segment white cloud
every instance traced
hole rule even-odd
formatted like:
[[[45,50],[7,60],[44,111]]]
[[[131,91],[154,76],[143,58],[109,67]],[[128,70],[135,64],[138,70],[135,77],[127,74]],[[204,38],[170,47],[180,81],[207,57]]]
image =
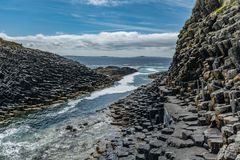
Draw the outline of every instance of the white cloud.
[[[109,3],[109,1],[107,0],[88,0],[88,4],[95,5],[105,5]]]
[[[56,53],[63,55],[74,55],[97,56],[163,56],[170,57],[173,55],[178,33],[169,33],[143,34],[136,32],[103,32],[98,34],[69,35],[63,34],[51,36],[48,36],[40,34],[32,36],[20,36],[16,37],[10,36],[4,33],[0,33],[0,37],[2,37],[5,39],[21,43],[26,47],[39,49]]]
[[[73,0],[70,2],[75,3],[85,3],[90,5],[101,6],[114,6],[126,4],[137,3],[157,3],[166,4],[172,6],[176,6],[186,8],[192,8],[196,0]]]

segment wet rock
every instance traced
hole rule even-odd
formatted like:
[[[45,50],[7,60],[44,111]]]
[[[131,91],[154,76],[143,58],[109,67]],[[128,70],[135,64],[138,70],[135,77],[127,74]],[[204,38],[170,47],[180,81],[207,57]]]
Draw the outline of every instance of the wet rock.
[[[106,156],[106,160],[118,160],[118,158],[116,154],[112,153],[110,153],[110,154]]]
[[[234,160],[240,160],[240,155],[237,155],[236,159]]]
[[[238,156],[237,155],[235,151],[235,145],[236,144],[232,143],[228,145],[226,149],[224,154],[224,158],[227,160],[236,160],[234,159]]]
[[[157,159],[160,160],[166,160],[168,159],[164,156],[161,156]]]
[[[191,140],[190,139],[186,140],[182,140],[178,138],[172,137],[171,139],[170,137],[167,141],[167,144],[172,147],[181,148],[191,147],[194,146],[194,142]]]
[[[231,112],[231,106],[229,105],[217,105],[219,106],[215,107],[215,110],[217,115],[229,112]]]
[[[98,154],[102,154],[107,151],[106,142],[105,141],[101,141],[98,143],[98,147],[97,145],[96,150]]]
[[[211,101],[203,101],[205,102],[201,102],[198,106],[198,110],[209,110],[210,102]]]
[[[144,154],[145,159],[147,159],[148,158],[150,149],[150,145],[148,144],[139,144],[139,146],[137,148],[137,152],[140,154]]]
[[[74,132],[78,131],[74,128],[73,127],[73,126],[68,125],[66,128],[66,130],[73,132]]]
[[[211,96],[213,99],[215,103],[219,104],[223,104],[224,102],[224,90],[218,90],[214,92],[211,94]]]
[[[206,160],[202,157],[197,156],[193,156],[189,158],[192,160]]]
[[[196,121],[184,122],[189,126],[199,126],[199,121],[198,120]]]
[[[135,160],[135,156],[134,155],[130,155],[126,157],[121,157],[117,160]]]
[[[223,143],[223,142],[222,138],[209,138],[207,142],[210,150],[212,154],[213,153],[217,154],[219,151],[221,147],[222,149]]]
[[[203,158],[206,160],[216,160],[217,159],[217,155],[215,154],[207,153],[207,152],[203,154]]]
[[[238,122],[236,123],[234,123],[233,126],[233,130],[234,134],[237,134],[238,131],[240,131],[240,123]]]
[[[140,140],[145,140],[143,139],[147,136],[143,133],[138,132],[138,133],[135,134],[136,138]]]
[[[158,159],[162,154],[162,150],[159,148],[154,148],[150,150],[149,156],[149,160],[158,160]]]
[[[149,142],[151,150],[153,148],[161,148],[162,146],[162,141],[155,139],[154,139]]]
[[[198,120],[198,116],[196,115],[190,115],[185,117],[184,116],[183,121],[187,122],[194,121]]]
[[[157,138],[162,141],[167,141],[170,136],[168,135],[163,134],[159,134],[158,133]]]
[[[232,136],[234,134],[233,131],[233,127],[231,126],[224,126],[224,128],[223,126],[221,130],[223,138],[223,139],[225,143],[228,143],[228,138]]]
[[[217,160],[223,160],[224,159],[224,155],[227,147],[227,145],[224,145],[220,150],[217,156]]]
[[[145,160],[145,155],[143,154],[137,154],[136,156],[136,160]]]
[[[230,143],[234,143],[236,138],[236,135],[234,135],[230,136],[227,140],[227,143],[230,144]]]
[[[124,139],[123,142],[123,147],[127,147],[128,149],[129,146],[134,144],[132,139]]]
[[[236,133],[238,134],[237,135],[235,139],[235,150],[237,154],[240,154],[240,131]]]
[[[95,69],[96,72],[100,74],[104,74],[112,77],[112,80],[113,78],[116,82],[117,81],[121,80],[124,76],[137,72],[137,70],[133,68],[128,67],[124,67],[120,68],[122,67],[113,66],[109,66],[107,67],[99,67]]]
[[[122,147],[118,148],[116,151],[117,155],[119,158],[122,157],[127,157],[129,155],[128,148]]]
[[[174,132],[174,129],[172,128],[165,128],[161,130],[162,135],[163,134],[170,135]]]
[[[204,143],[204,135],[200,133],[194,133],[191,135],[191,139],[195,142],[193,143],[197,146],[202,147]]]
[[[185,140],[189,139],[193,133],[192,131],[184,130],[182,132],[182,139]]]
[[[165,157],[168,159],[172,160],[176,158],[176,154],[173,152],[168,151],[168,152],[165,153]]]

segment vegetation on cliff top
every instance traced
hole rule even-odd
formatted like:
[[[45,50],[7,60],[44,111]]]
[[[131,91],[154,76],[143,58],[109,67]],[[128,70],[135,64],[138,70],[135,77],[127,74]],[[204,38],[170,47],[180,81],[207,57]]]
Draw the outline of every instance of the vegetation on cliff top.
[[[2,46],[7,47],[7,46],[13,49],[21,48],[22,46],[22,44],[17,43],[10,41],[2,40],[4,39],[0,38],[0,46]]]
[[[221,7],[215,10],[211,15],[216,15],[221,14],[225,11],[238,3],[236,0],[224,0],[223,2],[221,1],[220,3],[220,0],[218,0],[221,5]]]

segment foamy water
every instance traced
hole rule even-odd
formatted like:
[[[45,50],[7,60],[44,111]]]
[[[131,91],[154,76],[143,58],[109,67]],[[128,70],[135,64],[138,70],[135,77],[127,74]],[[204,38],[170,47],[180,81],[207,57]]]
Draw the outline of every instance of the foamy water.
[[[133,74],[132,74],[124,77],[123,79],[118,82],[118,84],[112,87],[104,89],[100,91],[93,92],[90,97],[85,98],[85,99],[92,100],[101,96],[106,95],[119,93],[123,93],[135,90],[137,87],[138,86],[134,86],[134,77],[138,75],[143,74],[143,73],[138,72]]]
[[[118,100],[130,94],[135,89],[141,85],[149,83],[150,81],[147,77],[148,74],[153,73],[160,70],[152,68],[145,68],[136,73],[126,76],[112,87],[104,89],[99,91],[93,92],[90,96],[69,101],[54,108],[50,108],[43,111],[28,116],[24,118],[21,118],[7,126],[0,128],[0,160],[28,160],[36,158],[43,159],[71,160],[78,159],[85,159],[94,148],[94,145],[99,138],[117,135],[116,128],[110,125],[110,119],[105,114],[94,112],[98,109],[101,109]],[[71,133],[65,129],[67,125],[71,125],[77,129],[77,132]],[[88,123],[87,127],[81,127],[83,122],[87,122]]]

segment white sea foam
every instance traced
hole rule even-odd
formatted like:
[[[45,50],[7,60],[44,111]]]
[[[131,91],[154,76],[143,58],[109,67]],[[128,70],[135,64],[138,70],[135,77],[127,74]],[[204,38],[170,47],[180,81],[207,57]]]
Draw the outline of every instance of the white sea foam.
[[[145,70],[152,72],[158,72],[158,70],[154,68],[148,68]]]
[[[114,94],[119,93],[123,93],[131,91],[136,89],[137,87],[133,85],[134,81],[134,77],[142,73],[138,72],[133,74],[132,74],[124,77],[123,79],[118,82],[118,84],[112,87],[108,88],[98,91],[92,93],[91,96],[85,98],[85,99],[90,100],[92,100],[104,95]]]
[[[57,113],[57,114],[61,114],[65,113],[74,108],[76,108],[74,107],[84,99],[78,99],[76,100],[72,100],[68,102],[68,107],[66,107],[62,110],[58,112]]]
[[[0,134],[0,142],[5,138],[13,135],[19,132],[27,132],[30,128],[30,126],[22,126],[18,128],[13,127],[12,129],[12,127],[8,129],[1,133]]]
[[[106,95],[120,93],[124,93],[130,91],[135,90],[137,87],[133,85],[134,81],[134,77],[138,75],[142,74],[144,73],[136,72],[138,73],[131,74],[126,76],[115,85],[115,86],[98,91],[93,92],[89,97],[74,100],[70,100],[68,103],[67,107],[65,107],[61,110],[57,112],[46,115],[51,117],[53,116],[57,116],[63,114],[67,112],[73,111],[76,106],[83,100],[93,100],[99,97]]]
[[[13,160],[17,159],[16,160],[20,159],[19,154],[20,152],[23,148],[24,146],[24,149],[29,149],[33,148],[29,145],[32,145],[28,142],[12,142],[10,137],[15,136],[16,136],[20,133],[27,133],[31,128],[30,126],[26,125],[16,128],[15,126],[12,126],[0,134],[0,154],[4,156],[8,156],[9,158],[9,159]]]
[[[63,140],[68,136],[65,136],[65,130],[56,130],[59,126],[52,127],[45,130],[41,132],[37,132],[32,136],[26,139],[23,139],[23,142],[18,140],[21,139],[21,135],[26,133],[33,129],[29,126],[25,125],[20,127],[9,126],[4,132],[0,133],[0,148],[3,150],[0,150],[1,155],[9,157],[9,159],[13,160],[17,159],[21,159],[22,154],[28,152],[30,159],[34,155],[36,151],[46,146],[52,146],[57,141],[59,141],[59,145],[64,145],[60,143],[66,142]],[[94,92],[88,97],[74,100],[70,100],[67,104],[67,106],[63,108],[58,112],[46,114],[43,116],[50,116],[62,114],[66,112],[70,112],[74,111],[77,105],[84,99],[88,100],[92,100],[102,96],[117,93],[124,93],[133,90],[137,88],[134,84],[135,77],[139,75],[145,75],[146,73],[139,72],[126,76],[115,85],[115,86],[98,91]],[[93,137],[88,135],[91,133],[94,137],[94,138],[99,137],[104,136],[103,130],[108,130],[109,128],[107,120],[105,122],[97,123],[91,127],[89,129],[87,132],[82,135],[81,132],[79,139],[84,139],[83,142],[90,143],[93,139]],[[152,70],[149,68],[148,75],[156,71]],[[96,116],[91,118],[96,119]],[[87,138],[83,136],[86,134]],[[15,140],[17,136],[19,139]],[[79,121],[76,121],[77,125]],[[81,148],[79,146],[79,151]],[[105,133],[109,134],[110,132]],[[101,117],[98,118],[102,119]],[[60,153],[57,154],[61,155]],[[71,154],[73,153],[68,153]]]
[[[106,95],[122,93],[128,92],[137,89],[137,87],[133,85],[135,77],[135,76],[142,75],[147,75],[149,74],[158,72],[158,70],[154,68],[150,67],[152,68],[146,68],[146,69],[148,72],[147,73],[139,72],[134,73],[126,76],[116,84],[116,85],[109,88],[106,88],[102,90],[93,92],[89,97],[79,99],[75,100],[70,100],[68,103],[68,105],[58,112],[54,113],[51,113],[47,116],[55,116],[63,114],[67,112],[74,111],[74,109],[78,103],[79,104],[82,100],[93,100],[102,96]]]

